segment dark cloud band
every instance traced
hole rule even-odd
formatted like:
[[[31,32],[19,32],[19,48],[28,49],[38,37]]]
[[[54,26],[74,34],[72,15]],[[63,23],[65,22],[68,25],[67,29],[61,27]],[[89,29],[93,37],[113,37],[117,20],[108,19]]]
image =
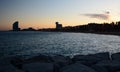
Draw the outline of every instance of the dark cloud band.
[[[105,20],[109,20],[110,18],[110,16],[108,12],[107,13],[101,14],[81,14],[83,15],[91,18],[95,18]]]

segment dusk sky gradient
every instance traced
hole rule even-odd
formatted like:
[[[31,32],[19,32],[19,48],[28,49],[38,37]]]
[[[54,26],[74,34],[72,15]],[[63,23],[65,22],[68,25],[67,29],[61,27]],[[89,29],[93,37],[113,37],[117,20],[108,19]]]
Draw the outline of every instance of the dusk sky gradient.
[[[12,25],[15,21],[19,21],[20,27],[21,28],[23,29],[24,28],[32,27],[36,29],[43,28],[55,28],[55,23],[56,21],[60,22],[64,26],[72,26],[85,24],[93,22],[98,23],[117,21],[120,21],[120,0],[0,0],[0,30],[8,30],[12,29]]]

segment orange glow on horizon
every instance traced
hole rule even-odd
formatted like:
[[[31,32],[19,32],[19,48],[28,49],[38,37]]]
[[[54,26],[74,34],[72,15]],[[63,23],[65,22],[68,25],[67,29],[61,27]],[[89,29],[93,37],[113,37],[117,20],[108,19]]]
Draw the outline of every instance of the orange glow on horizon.
[[[67,26],[71,26],[84,25],[90,23],[104,23],[104,22],[108,23],[115,22],[119,21],[120,17],[115,16],[111,16],[111,20],[109,21],[102,20],[96,19],[92,19],[85,17],[81,18],[77,17],[78,18],[73,18],[66,20],[53,19],[49,20],[42,19],[38,20],[34,20],[30,19],[31,20],[27,19],[27,20],[22,19],[24,20],[20,19],[22,20],[18,20],[19,24],[19,26],[21,29],[25,29],[31,27],[35,29],[51,28],[55,28],[56,27],[55,22],[58,21],[61,25],[62,23],[63,27]],[[2,25],[1,24],[1,29],[0,30],[12,30],[12,24],[16,21],[14,20],[10,21],[4,21],[2,22],[6,24]]]

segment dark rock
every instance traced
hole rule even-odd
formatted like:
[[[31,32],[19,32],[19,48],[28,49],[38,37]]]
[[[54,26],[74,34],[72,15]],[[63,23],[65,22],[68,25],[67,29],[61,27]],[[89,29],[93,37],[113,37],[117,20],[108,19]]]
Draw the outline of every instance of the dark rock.
[[[91,55],[96,57],[102,60],[111,60],[110,53],[108,52],[103,52],[105,53],[101,53],[91,54]]]
[[[3,58],[5,59],[0,59],[0,72],[25,72],[23,71],[19,69],[18,69],[10,63],[10,62],[12,58]]]
[[[83,65],[79,63],[74,63],[76,64],[72,64],[64,67],[60,69],[60,72],[97,72],[95,70],[87,66]]]
[[[105,67],[94,65],[90,67],[93,68],[95,71],[100,72],[108,72],[108,71]]]
[[[78,55],[74,56],[73,60],[72,58],[73,62],[79,62],[86,65],[90,66],[102,60],[110,60],[110,56],[108,52],[104,52],[106,53],[99,53],[95,54],[83,55]]]
[[[62,67],[70,64],[71,62],[71,61],[70,57],[66,57],[61,55],[57,55],[55,56],[51,56],[52,62],[53,62],[55,67],[55,71],[57,71]]]
[[[87,66],[91,66],[97,62],[95,61],[77,61],[74,63],[79,63],[83,64]]]
[[[35,56],[31,58],[25,60],[24,62],[26,63],[39,62],[51,62],[51,57],[49,56],[44,55],[40,54],[39,56]]]
[[[96,63],[99,59],[93,56],[85,55],[76,55],[78,56],[74,56],[73,60],[72,58],[73,62],[79,62],[86,65],[86,64],[89,65]]]
[[[120,51],[119,53],[115,53],[111,55],[112,60],[115,60],[120,61]]]
[[[37,63],[33,63],[25,64],[23,66],[23,70],[27,72],[53,72],[54,70],[54,65],[51,63],[43,63],[35,62]]]
[[[24,62],[25,61],[17,57],[13,57],[11,60],[11,64],[12,64],[19,69],[22,69],[22,65]]]
[[[71,58],[60,55],[55,55],[57,56],[52,56],[52,61],[55,62],[67,62],[71,60],[69,59]]]
[[[119,61],[111,60],[113,61],[107,60],[103,60],[105,61],[101,61],[94,65],[96,66],[103,67],[107,69],[108,71],[109,72],[115,72],[119,70],[120,70],[120,62]]]
[[[8,65],[4,66],[0,68],[0,72],[24,72],[24,71],[17,69],[12,65]]]
[[[60,63],[64,65],[65,64],[66,65],[67,63],[67,65],[71,63],[71,59],[69,57],[61,56],[63,55],[59,55],[55,56],[52,56],[51,58],[52,62],[56,63]]]

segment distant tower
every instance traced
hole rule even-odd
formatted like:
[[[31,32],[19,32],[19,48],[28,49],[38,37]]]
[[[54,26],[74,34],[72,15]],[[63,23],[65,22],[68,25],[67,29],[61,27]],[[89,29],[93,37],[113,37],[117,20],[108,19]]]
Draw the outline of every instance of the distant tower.
[[[17,20],[14,24],[13,22],[13,31],[20,31],[19,24],[19,22]]]
[[[58,30],[62,29],[62,24],[59,24],[59,22],[56,22],[56,29]]]

